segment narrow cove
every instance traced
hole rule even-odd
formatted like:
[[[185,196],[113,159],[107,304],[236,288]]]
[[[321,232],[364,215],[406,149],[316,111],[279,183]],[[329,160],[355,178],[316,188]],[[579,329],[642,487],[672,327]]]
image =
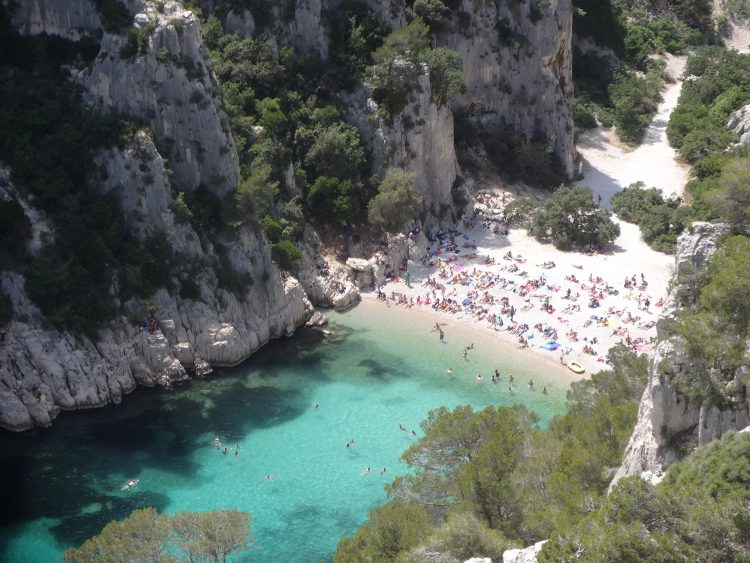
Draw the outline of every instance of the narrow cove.
[[[340,538],[353,532],[367,519],[367,511],[386,500],[383,486],[406,469],[399,456],[421,434],[419,424],[432,408],[470,404],[474,406],[524,404],[539,415],[541,425],[563,411],[569,379],[557,366],[520,353],[487,336],[462,327],[448,325],[443,345],[431,330],[432,317],[367,302],[347,313],[331,315],[334,338],[313,330],[303,330],[293,338],[271,343],[243,365],[169,391],[140,389],[116,407],[62,415],[50,429],[18,435],[0,435],[0,486],[5,507],[0,524],[0,560],[9,561],[58,561],[64,550],[95,534],[110,520],[123,518],[134,509],[149,506],[168,512],[234,507],[251,513],[256,542],[250,557],[253,561],[329,561]],[[128,492],[119,489],[128,479],[139,479],[139,485]],[[225,455],[211,443],[219,435],[229,452]],[[500,385],[489,382],[495,368],[503,375]],[[476,345],[465,360],[461,351],[472,342]],[[508,373],[516,376],[512,394],[508,390]],[[416,438],[399,429],[399,423],[417,432]],[[534,391],[525,385],[533,377]],[[359,477],[366,466],[372,472]]]

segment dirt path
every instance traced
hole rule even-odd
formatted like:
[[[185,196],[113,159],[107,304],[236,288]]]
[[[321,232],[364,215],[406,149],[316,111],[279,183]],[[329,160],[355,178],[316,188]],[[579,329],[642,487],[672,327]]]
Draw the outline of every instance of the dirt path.
[[[659,106],[657,113],[645,134],[643,143],[634,150],[627,150],[612,141],[612,131],[600,128],[586,131],[579,137],[578,148],[584,159],[584,177],[576,183],[590,187],[596,195],[601,195],[601,206],[609,207],[611,197],[622,189],[635,182],[642,181],[649,187],[658,187],[666,196],[682,194],[688,178],[688,167],[676,160],[676,153],[669,145],[666,134],[669,117],[677,104],[682,84],[679,79],[686,59],[673,57],[669,61],[668,71],[678,80],[667,88],[663,95],[664,100]]]

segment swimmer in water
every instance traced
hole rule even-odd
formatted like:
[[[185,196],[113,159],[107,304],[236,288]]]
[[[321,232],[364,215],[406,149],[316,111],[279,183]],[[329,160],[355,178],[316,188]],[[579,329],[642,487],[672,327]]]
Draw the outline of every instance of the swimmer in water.
[[[274,479],[274,478],[271,474],[267,474],[265,478],[268,481],[273,481]]]
[[[546,395],[547,394],[547,390],[546,386],[543,386],[542,393]]]
[[[481,383],[482,379],[482,376],[479,374],[478,373],[475,377],[475,381],[478,383]]]
[[[386,466],[385,468],[384,466],[383,468],[380,472],[380,474],[381,476],[385,474],[387,470]]]
[[[514,381],[514,377],[513,374],[509,374],[509,384],[512,385]]]
[[[350,442],[347,442],[346,447],[349,448],[353,448],[355,446],[355,442],[353,438]]]
[[[371,470],[372,469],[368,466],[360,473],[360,477],[365,475],[369,473]]]
[[[416,436],[416,432],[413,430],[410,431],[411,435],[412,436]]]
[[[315,403],[314,407],[315,409],[319,409],[320,406],[319,403]]]
[[[528,385],[529,389],[533,389],[534,383],[533,384],[533,379],[530,378],[527,385]]]
[[[399,429],[403,431],[407,431],[407,429],[402,425],[404,424],[399,424]]]
[[[453,368],[448,368],[446,371],[448,375],[452,375],[453,371]]]

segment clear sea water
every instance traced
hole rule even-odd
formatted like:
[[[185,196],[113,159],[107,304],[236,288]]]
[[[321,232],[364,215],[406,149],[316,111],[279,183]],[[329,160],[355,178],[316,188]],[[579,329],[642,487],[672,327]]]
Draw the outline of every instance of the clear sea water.
[[[523,403],[540,415],[541,425],[563,410],[568,380],[548,364],[523,357],[479,334],[448,326],[444,344],[430,330],[435,320],[367,303],[345,314],[331,314],[335,339],[307,328],[291,338],[269,344],[246,364],[167,391],[141,388],[116,407],[62,414],[50,429],[22,434],[0,433],[0,560],[6,562],[57,562],[66,548],[81,543],[113,519],[121,519],[137,508],[152,506],[167,512],[233,507],[251,512],[256,539],[252,552],[234,561],[293,562],[330,561],[339,539],[354,532],[366,519],[368,511],[387,499],[382,486],[407,469],[399,457],[415,438],[398,429],[399,423],[421,435],[419,424],[433,407],[471,404],[477,407]],[[119,486],[133,477],[141,480],[137,488],[123,493]],[[211,443],[219,435],[230,449],[226,456]],[[505,383],[493,385],[488,378],[498,368]],[[507,373],[512,371],[517,378],[513,393],[508,392]],[[477,343],[465,361],[460,353],[470,340]],[[536,391],[524,384],[533,375]],[[485,375],[482,384],[474,381],[477,372]],[[366,465],[373,471],[359,477]],[[353,438],[356,447],[345,447]],[[239,457],[232,452],[239,443]],[[540,393],[545,384],[549,394]]]

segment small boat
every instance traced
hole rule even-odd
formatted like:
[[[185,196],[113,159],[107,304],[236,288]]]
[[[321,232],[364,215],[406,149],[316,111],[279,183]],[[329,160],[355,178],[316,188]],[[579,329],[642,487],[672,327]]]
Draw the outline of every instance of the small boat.
[[[567,363],[567,367],[572,371],[577,374],[581,374],[585,372],[585,369],[578,363],[574,361],[572,361]]]

